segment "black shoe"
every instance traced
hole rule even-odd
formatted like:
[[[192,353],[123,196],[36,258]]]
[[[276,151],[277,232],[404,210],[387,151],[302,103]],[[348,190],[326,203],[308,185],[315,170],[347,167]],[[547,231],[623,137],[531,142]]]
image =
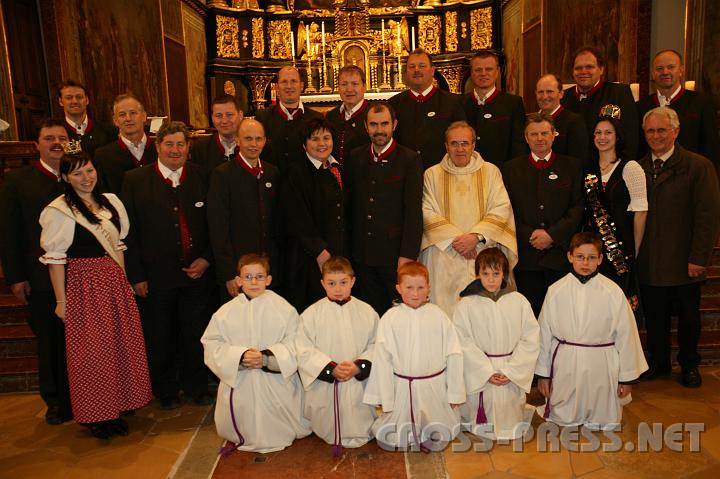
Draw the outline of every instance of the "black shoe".
[[[121,412],[121,416],[126,417],[131,416],[135,416],[136,412],[134,409],[130,409],[132,410],[123,411]]]
[[[180,399],[176,396],[172,396],[161,399],[160,404],[160,408],[163,410],[172,410],[181,407]]]
[[[90,429],[89,430],[92,436],[99,439],[108,440],[111,438],[112,434],[109,429],[106,421],[102,422],[92,423],[83,424]]]
[[[65,422],[72,420],[72,416],[69,412],[65,411],[59,406],[49,406],[46,412],[45,417],[46,423],[50,425],[59,425]]]
[[[641,374],[640,379],[642,381],[648,381],[656,379],[663,377],[670,377],[672,370],[670,366],[661,366],[651,365],[648,370]]]
[[[121,436],[127,436],[129,432],[129,427],[127,422],[121,418],[120,418],[107,422],[107,429],[111,434]]]
[[[194,404],[204,406],[208,406],[213,404],[214,400],[213,396],[206,392],[198,394],[197,394],[193,396],[193,400]]]
[[[697,367],[683,369],[681,373],[681,383],[684,387],[691,388],[699,388],[702,384],[702,378]]]

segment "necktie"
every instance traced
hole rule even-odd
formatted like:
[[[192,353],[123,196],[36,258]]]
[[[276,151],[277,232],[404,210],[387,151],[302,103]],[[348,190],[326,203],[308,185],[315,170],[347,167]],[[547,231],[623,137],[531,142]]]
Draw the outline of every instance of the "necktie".
[[[329,164],[326,168],[332,173],[336,180],[340,189],[341,191],[343,187],[341,175],[339,169],[336,164]]]
[[[661,170],[663,166],[663,162],[660,158],[656,158],[653,163],[655,172],[657,173]]]

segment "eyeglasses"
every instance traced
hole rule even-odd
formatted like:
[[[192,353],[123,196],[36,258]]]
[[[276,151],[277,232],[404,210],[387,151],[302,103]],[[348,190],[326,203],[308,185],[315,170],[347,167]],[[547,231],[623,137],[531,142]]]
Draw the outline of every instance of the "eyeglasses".
[[[656,129],[646,129],[644,130],[646,135],[654,135],[652,134],[666,135],[672,129],[664,128],[658,128]]]
[[[464,148],[462,149],[468,148],[471,144],[471,142],[465,141],[452,141],[448,144],[453,148]]]
[[[242,280],[248,282],[252,282],[253,280],[254,279],[258,281],[258,282],[262,281],[266,279],[267,275],[265,274],[260,273],[255,275],[250,274],[246,274],[242,276],[241,277]]]
[[[573,255],[574,259],[579,262],[594,262],[598,260],[598,255],[592,255],[586,256],[579,254],[575,255]]]

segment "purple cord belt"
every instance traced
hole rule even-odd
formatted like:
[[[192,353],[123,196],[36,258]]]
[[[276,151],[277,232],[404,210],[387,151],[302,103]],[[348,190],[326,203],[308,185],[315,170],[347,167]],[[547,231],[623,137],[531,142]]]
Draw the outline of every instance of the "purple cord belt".
[[[238,428],[235,417],[234,412],[233,398],[234,394],[234,388],[231,388],[230,395],[230,410],[233,427],[239,439],[237,443],[233,443],[229,441],[227,445],[220,449],[219,454],[224,457],[228,456],[230,454],[236,450],[244,444],[245,440]]]
[[[476,424],[482,424],[487,423],[487,419],[484,407],[484,395],[482,390],[479,394],[479,403],[476,418]],[[488,358],[492,358],[507,357],[513,355],[513,350],[509,353],[499,354],[494,354],[484,353]]]
[[[556,337],[553,337],[557,342],[552,355],[551,361],[551,365],[548,389],[550,397],[552,394],[551,392],[554,373],[554,368],[555,360],[558,350],[561,345],[565,345],[589,348],[598,348],[614,346],[614,342],[595,344],[590,344],[578,343],[560,339]],[[551,397],[546,398],[546,403],[543,418],[548,419],[551,409],[550,402],[550,398]]]
[[[415,443],[419,445],[421,452],[428,453],[431,451],[429,447],[423,443],[420,442],[416,429],[414,411],[412,387],[412,382],[415,380],[423,380],[436,377],[442,374],[445,370],[445,368],[442,370],[432,374],[424,376],[408,376],[394,373],[395,376],[408,381],[410,404],[410,415],[412,432]]]
[[[343,451],[341,439],[340,409],[339,398],[339,383],[336,379],[333,384],[333,391],[334,401],[333,405],[334,413],[334,432],[335,436],[332,448],[333,457],[340,457]]]

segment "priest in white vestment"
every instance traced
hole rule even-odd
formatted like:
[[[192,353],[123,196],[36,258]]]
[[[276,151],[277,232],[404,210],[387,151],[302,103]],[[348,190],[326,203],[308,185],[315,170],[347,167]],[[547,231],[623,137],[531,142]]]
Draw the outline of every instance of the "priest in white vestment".
[[[511,271],[518,259],[513,212],[499,169],[491,163],[486,162],[475,150],[475,130],[465,122],[455,122],[448,127],[445,144],[447,152],[440,163],[428,169],[424,174],[423,209],[424,228],[421,248],[420,261],[429,268],[431,286],[430,301],[440,306],[450,317],[459,299],[459,293],[475,278],[474,260],[478,252],[487,247],[497,246],[508,257]]]
[[[294,342],[298,326],[298,314],[290,304],[271,290],[266,290],[252,299],[243,292],[223,305],[213,316],[201,340],[205,349],[205,363],[220,379],[215,410],[215,422],[218,434],[237,446],[238,450],[266,453],[281,450],[291,445],[294,440],[310,435],[309,423],[303,416],[303,389],[298,375]],[[242,362],[243,355],[248,351],[262,352],[268,364],[261,368],[244,368]]]

